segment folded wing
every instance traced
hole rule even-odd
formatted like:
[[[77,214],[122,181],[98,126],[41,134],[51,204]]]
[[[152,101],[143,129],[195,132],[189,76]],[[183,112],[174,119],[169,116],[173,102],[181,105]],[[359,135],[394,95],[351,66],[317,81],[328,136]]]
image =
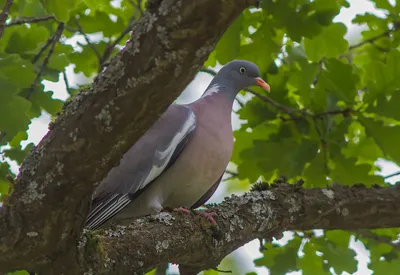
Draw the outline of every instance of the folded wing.
[[[194,113],[187,107],[180,105],[171,105],[168,109],[152,127],[125,153],[118,166],[114,167],[96,190],[92,203],[92,209],[87,219],[86,226],[91,229],[97,228],[114,216],[130,203],[139,194],[174,163],[184,149],[186,144],[190,139],[194,132],[196,127],[196,119]]]

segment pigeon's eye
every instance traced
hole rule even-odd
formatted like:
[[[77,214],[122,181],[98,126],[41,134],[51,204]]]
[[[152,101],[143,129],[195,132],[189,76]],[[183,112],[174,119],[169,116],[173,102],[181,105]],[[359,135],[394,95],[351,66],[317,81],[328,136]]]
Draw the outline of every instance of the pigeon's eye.
[[[244,74],[246,72],[246,68],[244,67],[240,67],[239,72],[240,70],[240,73]]]

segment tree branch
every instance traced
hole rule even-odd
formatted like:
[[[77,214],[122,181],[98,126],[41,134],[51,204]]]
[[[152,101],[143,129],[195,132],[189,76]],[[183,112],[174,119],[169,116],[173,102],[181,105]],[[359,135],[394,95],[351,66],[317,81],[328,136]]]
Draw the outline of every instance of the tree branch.
[[[216,218],[218,228],[212,228],[198,216],[164,213],[138,220],[127,227],[121,226],[86,234],[81,240],[80,259],[91,259],[90,263],[82,262],[78,272],[82,273],[98,270],[99,265],[104,267],[100,274],[142,274],[154,268],[160,263],[175,262],[189,269],[198,271],[215,268],[224,257],[249,241],[259,238],[270,239],[287,230],[335,229],[354,230],[361,228],[387,228],[400,226],[400,187],[375,188],[336,186],[331,189],[304,189],[298,186],[283,183],[263,191],[253,191],[242,196],[233,196],[217,206],[208,209],[219,214]]]
[[[0,40],[3,34],[6,26],[6,24],[5,23],[8,17],[8,14],[11,7],[13,3],[13,0],[7,0],[5,3],[1,13],[0,14]]]
[[[99,61],[99,65],[101,63],[102,59],[101,55],[100,54],[96,48],[90,40],[86,33],[84,31],[77,18],[75,18],[75,23],[78,28],[78,32],[83,36],[88,46],[92,49]]]
[[[361,41],[361,42],[351,46],[349,48],[350,51],[360,47],[364,45],[369,43],[373,43],[377,40],[384,37],[389,36],[389,35],[397,30],[397,28],[393,28],[388,30],[383,33],[368,39]]]
[[[360,238],[371,239],[379,243],[382,243],[387,244],[395,248],[399,248],[400,247],[400,243],[393,243],[393,241],[391,237],[387,236],[381,236],[373,233],[373,232],[363,229],[361,230],[357,230],[355,231],[357,239],[358,238]]]
[[[7,24],[6,27],[7,27],[24,24],[29,23],[35,23],[50,20],[51,20],[56,18],[52,15],[48,15],[44,16],[36,17],[20,18],[15,20]]]
[[[132,27],[135,21],[136,16],[133,16],[130,20],[128,24],[118,37],[106,48],[101,58],[100,59],[99,72],[102,70],[106,62],[107,61],[116,45],[132,30]]]
[[[396,176],[400,175],[400,171],[396,172],[392,174],[390,174],[384,177],[384,179],[386,179]]]
[[[109,66],[97,76],[93,84],[88,90],[80,92],[65,104],[63,112],[52,125],[50,130],[37,147],[32,150],[22,165],[12,194],[0,209],[0,273],[22,268],[42,272],[39,274],[62,274],[75,268],[78,254],[76,243],[80,235],[88,210],[91,194],[97,183],[101,181],[112,167],[117,164],[123,154],[135,143],[187,86],[201,67],[225,30],[242,11],[251,4],[255,4],[256,0],[236,0],[234,4],[225,0],[184,1],[172,0],[161,2],[159,6],[153,4],[137,22],[133,28],[132,42],[111,59]]]
[[[29,100],[35,90],[37,85],[40,81],[41,76],[47,65],[54,50],[54,48],[61,36],[64,28],[64,23],[60,23],[57,28],[55,34],[51,37],[50,48],[45,58],[44,59],[42,64],[37,74],[35,79],[30,88],[28,93],[27,94],[26,98]],[[37,54],[34,59],[35,62],[33,62],[34,64],[37,60],[37,56],[45,51],[43,50],[44,51],[41,50],[38,55]],[[47,42],[45,46],[48,45]]]

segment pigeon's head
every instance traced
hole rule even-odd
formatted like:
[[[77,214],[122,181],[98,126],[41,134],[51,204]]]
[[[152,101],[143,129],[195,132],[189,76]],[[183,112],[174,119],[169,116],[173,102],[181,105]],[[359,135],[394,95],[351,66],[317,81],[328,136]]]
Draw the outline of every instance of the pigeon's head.
[[[226,64],[218,73],[215,77],[215,81],[213,81],[215,85],[220,85],[225,88],[229,88],[235,95],[241,90],[250,86],[260,86],[265,90],[269,92],[270,88],[268,84],[260,77],[260,72],[256,64],[248,61],[242,60],[235,60]]]

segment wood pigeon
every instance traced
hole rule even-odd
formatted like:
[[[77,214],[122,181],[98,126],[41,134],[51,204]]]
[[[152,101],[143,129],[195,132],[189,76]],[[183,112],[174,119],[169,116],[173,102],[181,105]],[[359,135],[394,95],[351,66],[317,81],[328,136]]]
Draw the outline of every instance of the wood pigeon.
[[[158,120],[123,156],[118,166],[114,167],[94,192],[92,203],[92,209],[85,224],[90,229],[98,228],[110,220],[119,224],[126,224],[139,217],[160,212],[164,209],[185,207],[194,209],[202,205],[210,198],[217,188],[230,159],[233,147],[233,136],[231,122],[232,105],[236,96],[239,91],[249,86],[257,85],[269,92],[269,85],[261,79],[258,67],[252,62],[241,60],[236,60],[226,64],[215,76],[201,98],[192,103],[184,105],[172,104]],[[212,217],[207,217],[212,221]]]

